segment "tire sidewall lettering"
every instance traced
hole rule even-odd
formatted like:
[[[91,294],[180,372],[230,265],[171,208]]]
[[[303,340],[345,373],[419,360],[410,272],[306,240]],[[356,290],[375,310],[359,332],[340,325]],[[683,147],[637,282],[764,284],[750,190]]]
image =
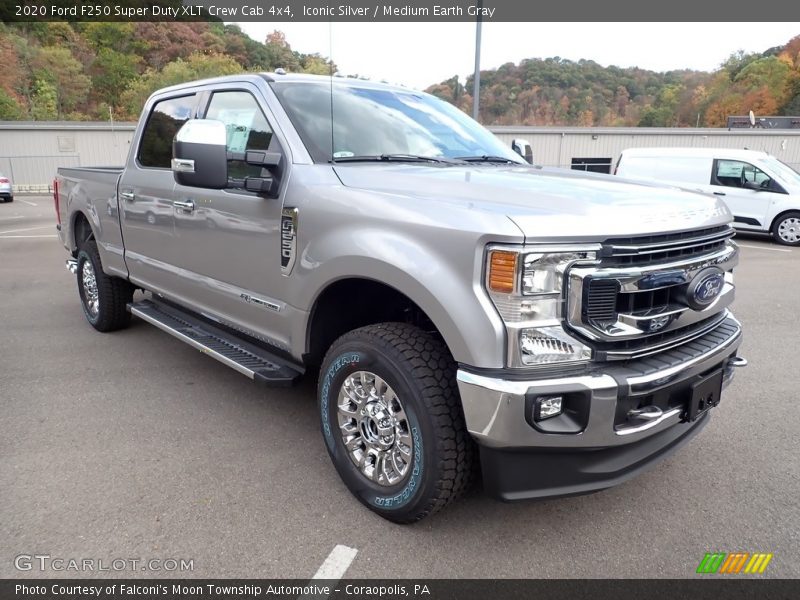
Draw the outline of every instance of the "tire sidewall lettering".
[[[345,352],[336,358],[326,372],[323,378],[320,395],[320,407],[322,428],[326,443],[331,452],[335,452],[335,441],[331,427],[330,420],[330,393],[332,382],[343,368],[361,363],[363,358],[361,354],[356,352]]]
[[[409,419],[414,449],[414,457],[411,473],[401,490],[382,494],[374,489],[354,466],[341,441],[336,438],[339,429],[333,425],[339,388],[346,377],[353,372],[363,370],[372,370],[386,380],[397,380],[397,375],[376,364],[375,358],[368,353],[349,351],[342,351],[331,363],[324,373],[320,387],[320,400],[319,405],[323,434],[328,449],[341,476],[353,482],[359,490],[355,493],[366,503],[382,510],[395,510],[403,508],[413,501],[423,486],[424,464],[424,449],[422,428],[414,406],[410,401],[404,401],[403,405]],[[392,387],[396,390],[400,387],[410,395],[411,391],[401,378],[398,385],[392,381]]]

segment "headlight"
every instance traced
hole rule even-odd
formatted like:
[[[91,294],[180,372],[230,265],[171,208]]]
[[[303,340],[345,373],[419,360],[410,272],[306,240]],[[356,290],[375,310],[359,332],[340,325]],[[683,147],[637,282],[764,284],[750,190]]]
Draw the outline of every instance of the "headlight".
[[[523,255],[523,266],[521,291],[523,295],[556,294],[561,294],[566,267],[575,262],[581,260],[594,259],[596,254],[587,252],[563,252],[559,253],[531,253]]]
[[[589,246],[578,248],[553,247],[540,248],[533,252],[525,252],[524,248],[514,249],[495,247],[488,251],[486,286],[494,303],[507,326],[510,342],[509,355],[509,366],[516,367],[562,362],[587,360],[591,358],[591,350],[564,331],[562,324],[566,301],[564,285],[566,270],[575,262],[594,262],[599,246]]]

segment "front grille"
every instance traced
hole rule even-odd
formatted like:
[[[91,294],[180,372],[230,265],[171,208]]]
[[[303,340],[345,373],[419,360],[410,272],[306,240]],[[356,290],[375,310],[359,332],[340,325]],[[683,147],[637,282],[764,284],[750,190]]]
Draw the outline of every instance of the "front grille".
[[[610,266],[637,266],[686,259],[711,253],[723,247],[728,239],[734,236],[734,230],[728,225],[678,233],[611,239],[604,244],[603,263]]]
[[[707,333],[724,321],[727,315],[722,313],[684,327],[671,330],[667,332],[614,342],[603,342],[594,344],[595,356],[598,360],[614,360],[645,356],[656,353]]]
[[[616,320],[619,285],[616,280],[590,280],[586,303],[585,314],[588,320],[600,322],[612,321]]]
[[[728,242],[734,231],[727,225],[679,233],[610,239],[603,244],[599,263],[593,266],[577,265],[570,272],[570,324],[594,349],[599,360],[625,359],[650,354],[677,345],[718,325],[724,317],[726,308],[733,298],[733,288],[726,282],[714,310],[701,312],[688,307],[686,298],[692,278],[712,264],[724,271],[732,270],[737,260],[737,249]]]

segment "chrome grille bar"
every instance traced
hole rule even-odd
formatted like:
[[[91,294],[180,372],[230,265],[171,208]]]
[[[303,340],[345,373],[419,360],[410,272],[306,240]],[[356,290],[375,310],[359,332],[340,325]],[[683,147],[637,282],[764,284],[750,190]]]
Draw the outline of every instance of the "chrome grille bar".
[[[711,329],[720,323],[734,297],[735,290],[730,272],[738,262],[738,247],[730,241],[733,231],[728,225],[695,231],[609,240],[603,247],[600,264],[571,268],[568,274],[567,320],[569,328],[594,345],[597,357],[603,360],[622,360],[654,353],[673,347]],[[701,273],[714,272],[711,266],[726,274],[719,294],[712,303],[702,309],[690,307],[686,296],[690,285]]]

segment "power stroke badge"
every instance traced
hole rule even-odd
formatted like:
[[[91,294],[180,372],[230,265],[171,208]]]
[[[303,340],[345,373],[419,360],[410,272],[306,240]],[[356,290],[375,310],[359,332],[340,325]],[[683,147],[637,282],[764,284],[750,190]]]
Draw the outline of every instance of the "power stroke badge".
[[[296,257],[298,209],[294,207],[287,207],[282,209],[281,224],[281,270],[283,275],[287,276],[291,274],[295,261]]]

